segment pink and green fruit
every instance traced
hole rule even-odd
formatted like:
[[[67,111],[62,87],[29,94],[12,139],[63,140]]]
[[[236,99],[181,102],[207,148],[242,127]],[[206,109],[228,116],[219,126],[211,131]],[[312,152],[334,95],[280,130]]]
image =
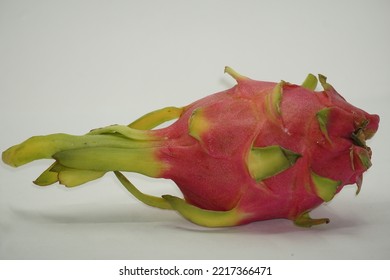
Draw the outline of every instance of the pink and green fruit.
[[[257,81],[241,75],[227,66],[224,70],[238,82],[233,88],[208,96],[184,107],[168,107],[149,113],[128,125],[116,125],[95,129],[84,135],[53,134],[45,136],[35,136],[3,152],[2,158],[5,163],[16,167],[38,159],[54,159],[54,163],[34,181],[37,185],[45,186],[58,182],[68,187],[73,187],[102,177],[106,172],[113,171],[122,184],[137,198],[148,205],[164,209],[174,209],[191,222],[208,227],[234,226],[262,220],[282,218],[293,220],[296,225],[308,227],[329,222],[327,218],[314,219],[309,216],[310,211],[325,202],[329,202],[345,185],[357,184],[357,194],[361,189],[363,173],[371,166],[371,150],[366,144],[366,140],[372,137],[378,129],[379,116],[370,114],[350,104],[327,82],[326,77],[309,75],[301,86],[282,81],[278,83]],[[169,195],[158,197],[142,193],[123,175],[123,171],[140,173],[150,177],[170,179],[174,181],[183,194],[183,198]],[[161,123],[177,119],[169,127],[157,128]],[[318,79],[323,88],[323,91],[315,91]]]

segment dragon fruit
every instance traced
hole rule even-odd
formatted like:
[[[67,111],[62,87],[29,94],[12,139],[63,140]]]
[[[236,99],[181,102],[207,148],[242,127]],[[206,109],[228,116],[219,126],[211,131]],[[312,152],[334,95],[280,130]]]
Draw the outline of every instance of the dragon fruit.
[[[158,208],[175,210],[191,222],[208,227],[234,226],[261,220],[283,218],[292,220],[296,225],[307,227],[330,222],[327,218],[310,218],[310,211],[325,202],[329,202],[347,184],[357,184],[357,194],[362,186],[362,175],[371,165],[371,151],[365,140],[372,137],[378,129],[379,118],[349,104],[327,81],[326,76],[309,74],[301,86],[282,81],[278,83],[257,81],[247,78],[226,66],[225,71],[237,81],[237,85],[228,90],[208,96],[182,108],[168,107],[149,113],[128,125],[114,125],[93,130],[82,136],[59,134],[33,137],[3,152],[2,158],[5,163],[16,167],[38,159],[54,158],[54,163],[33,182],[42,187],[57,182],[68,187],[73,187],[100,178],[107,172],[112,171],[129,192],[144,203]],[[137,172],[150,177],[172,179],[183,193],[184,198],[168,195],[158,197],[141,193],[120,171]],[[167,127],[157,128],[161,123],[178,119]],[[315,91],[319,79],[324,91]]]

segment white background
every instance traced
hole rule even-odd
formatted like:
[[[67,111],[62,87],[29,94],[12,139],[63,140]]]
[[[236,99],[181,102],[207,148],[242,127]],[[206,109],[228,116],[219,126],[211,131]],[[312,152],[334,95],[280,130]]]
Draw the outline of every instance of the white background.
[[[98,1],[0,1],[0,147],[1,151],[34,135],[62,132],[73,134],[83,134],[94,128],[116,123],[127,124],[147,112],[167,106],[182,106],[207,95],[234,86],[234,81],[222,71],[227,64],[243,74],[258,80],[301,82],[309,72],[326,74],[330,83],[351,103],[381,117],[380,130],[369,143],[373,151],[373,167],[366,173],[361,193],[356,198],[354,185],[347,187],[331,202],[315,210],[311,216],[331,218],[330,224],[308,229],[297,228],[288,220],[264,221],[234,228],[208,229],[192,225],[174,212],[150,208],[137,201],[109,174],[100,180],[72,189],[56,185],[45,188],[36,187],[32,182],[51,161],[34,162],[17,170],[0,163],[0,259],[390,259],[390,253],[390,191],[387,177],[389,173],[389,110],[390,93],[388,82],[390,75],[390,2],[385,0],[353,1]],[[172,182],[128,174],[130,179],[148,194],[179,194]]]

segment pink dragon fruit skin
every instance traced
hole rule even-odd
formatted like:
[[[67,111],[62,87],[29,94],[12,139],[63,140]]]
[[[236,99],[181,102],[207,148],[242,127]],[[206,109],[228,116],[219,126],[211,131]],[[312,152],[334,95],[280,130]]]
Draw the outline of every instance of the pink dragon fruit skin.
[[[357,146],[350,136],[360,130],[371,137],[378,128],[379,119],[378,115],[370,115],[346,102],[326,81],[322,75],[321,79],[325,90],[320,92],[283,82],[279,84],[255,81],[242,76],[233,74],[239,83],[233,88],[198,101],[187,107],[179,120],[169,128],[158,132],[168,136],[173,143],[160,150],[160,158],[172,167],[163,173],[162,177],[174,180],[182,191],[187,202],[203,209],[222,211],[237,209],[245,217],[236,222],[240,224],[274,218],[286,218],[295,220],[299,223],[320,223],[329,221],[325,219],[307,221],[308,211],[329,200],[346,185],[356,183],[360,186],[363,172],[369,168],[368,163],[371,155],[368,147]],[[296,154],[290,167],[280,173],[277,167],[274,175],[261,180],[254,179],[248,169],[248,154],[253,148],[280,146]],[[315,184],[313,177],[332,186],[321,195]],[[193,122],[198,122],[207,127],[198,131],[190,129]],[[324,109],[327,115],[322,126],[319,122],[319,116]],[[276,103],[268,102],[279,98]]]
[[[101,177],[106,171],[113,171],[124,186],[140,200],[152,206],[176,210],[190,221],[200,225],[212,227],[238,225],[266,219],[284,218],[292,220],[298,225],[307,227],[329,222],[326,218],[310,219],[309,212],[321,204],[330,201],[345,185],[357,183],[359,193],[362,182],[362,175],[371,165],[371,151],[365,141],[373,136],[378,129],[379,119],[378,115],[371,115],[351,105],[328,84],[324,76],[318,75],[324,91],[314,91],[318,80],[310,74],[301,86],[285,82],[275,83],[250,80],[226,66],[225,71],[237,80],[237,85],[228,90],[211,95],[182,108],[169,107],[153,112],[126,126],[116,126],[95,130],[84,136],[48,135],[38,140],[40,149],[49,143],[70,142],[96,143],[90,145],[77,144],[69,148],[69,144],[58,144],[45,155],[37,154],[37,145],[26,144],[29,140],[4,152],[3,161],[15,166],[40,158],[50,157],[57,161],[35,181],[40,185],[47,185],[57,181],[69,186],[77,185]],[[119,171],[135,171],[149,176],[173,180],[184,194],[184,199],[168,195],[159,198],[146,195],[138,191]],[[176,122],[165,128],[150,130],[155,126],[167,120],[175,118]],[[99,165],[97,158],[105,158]],[[26,147],[35,146],[26,153]]]

